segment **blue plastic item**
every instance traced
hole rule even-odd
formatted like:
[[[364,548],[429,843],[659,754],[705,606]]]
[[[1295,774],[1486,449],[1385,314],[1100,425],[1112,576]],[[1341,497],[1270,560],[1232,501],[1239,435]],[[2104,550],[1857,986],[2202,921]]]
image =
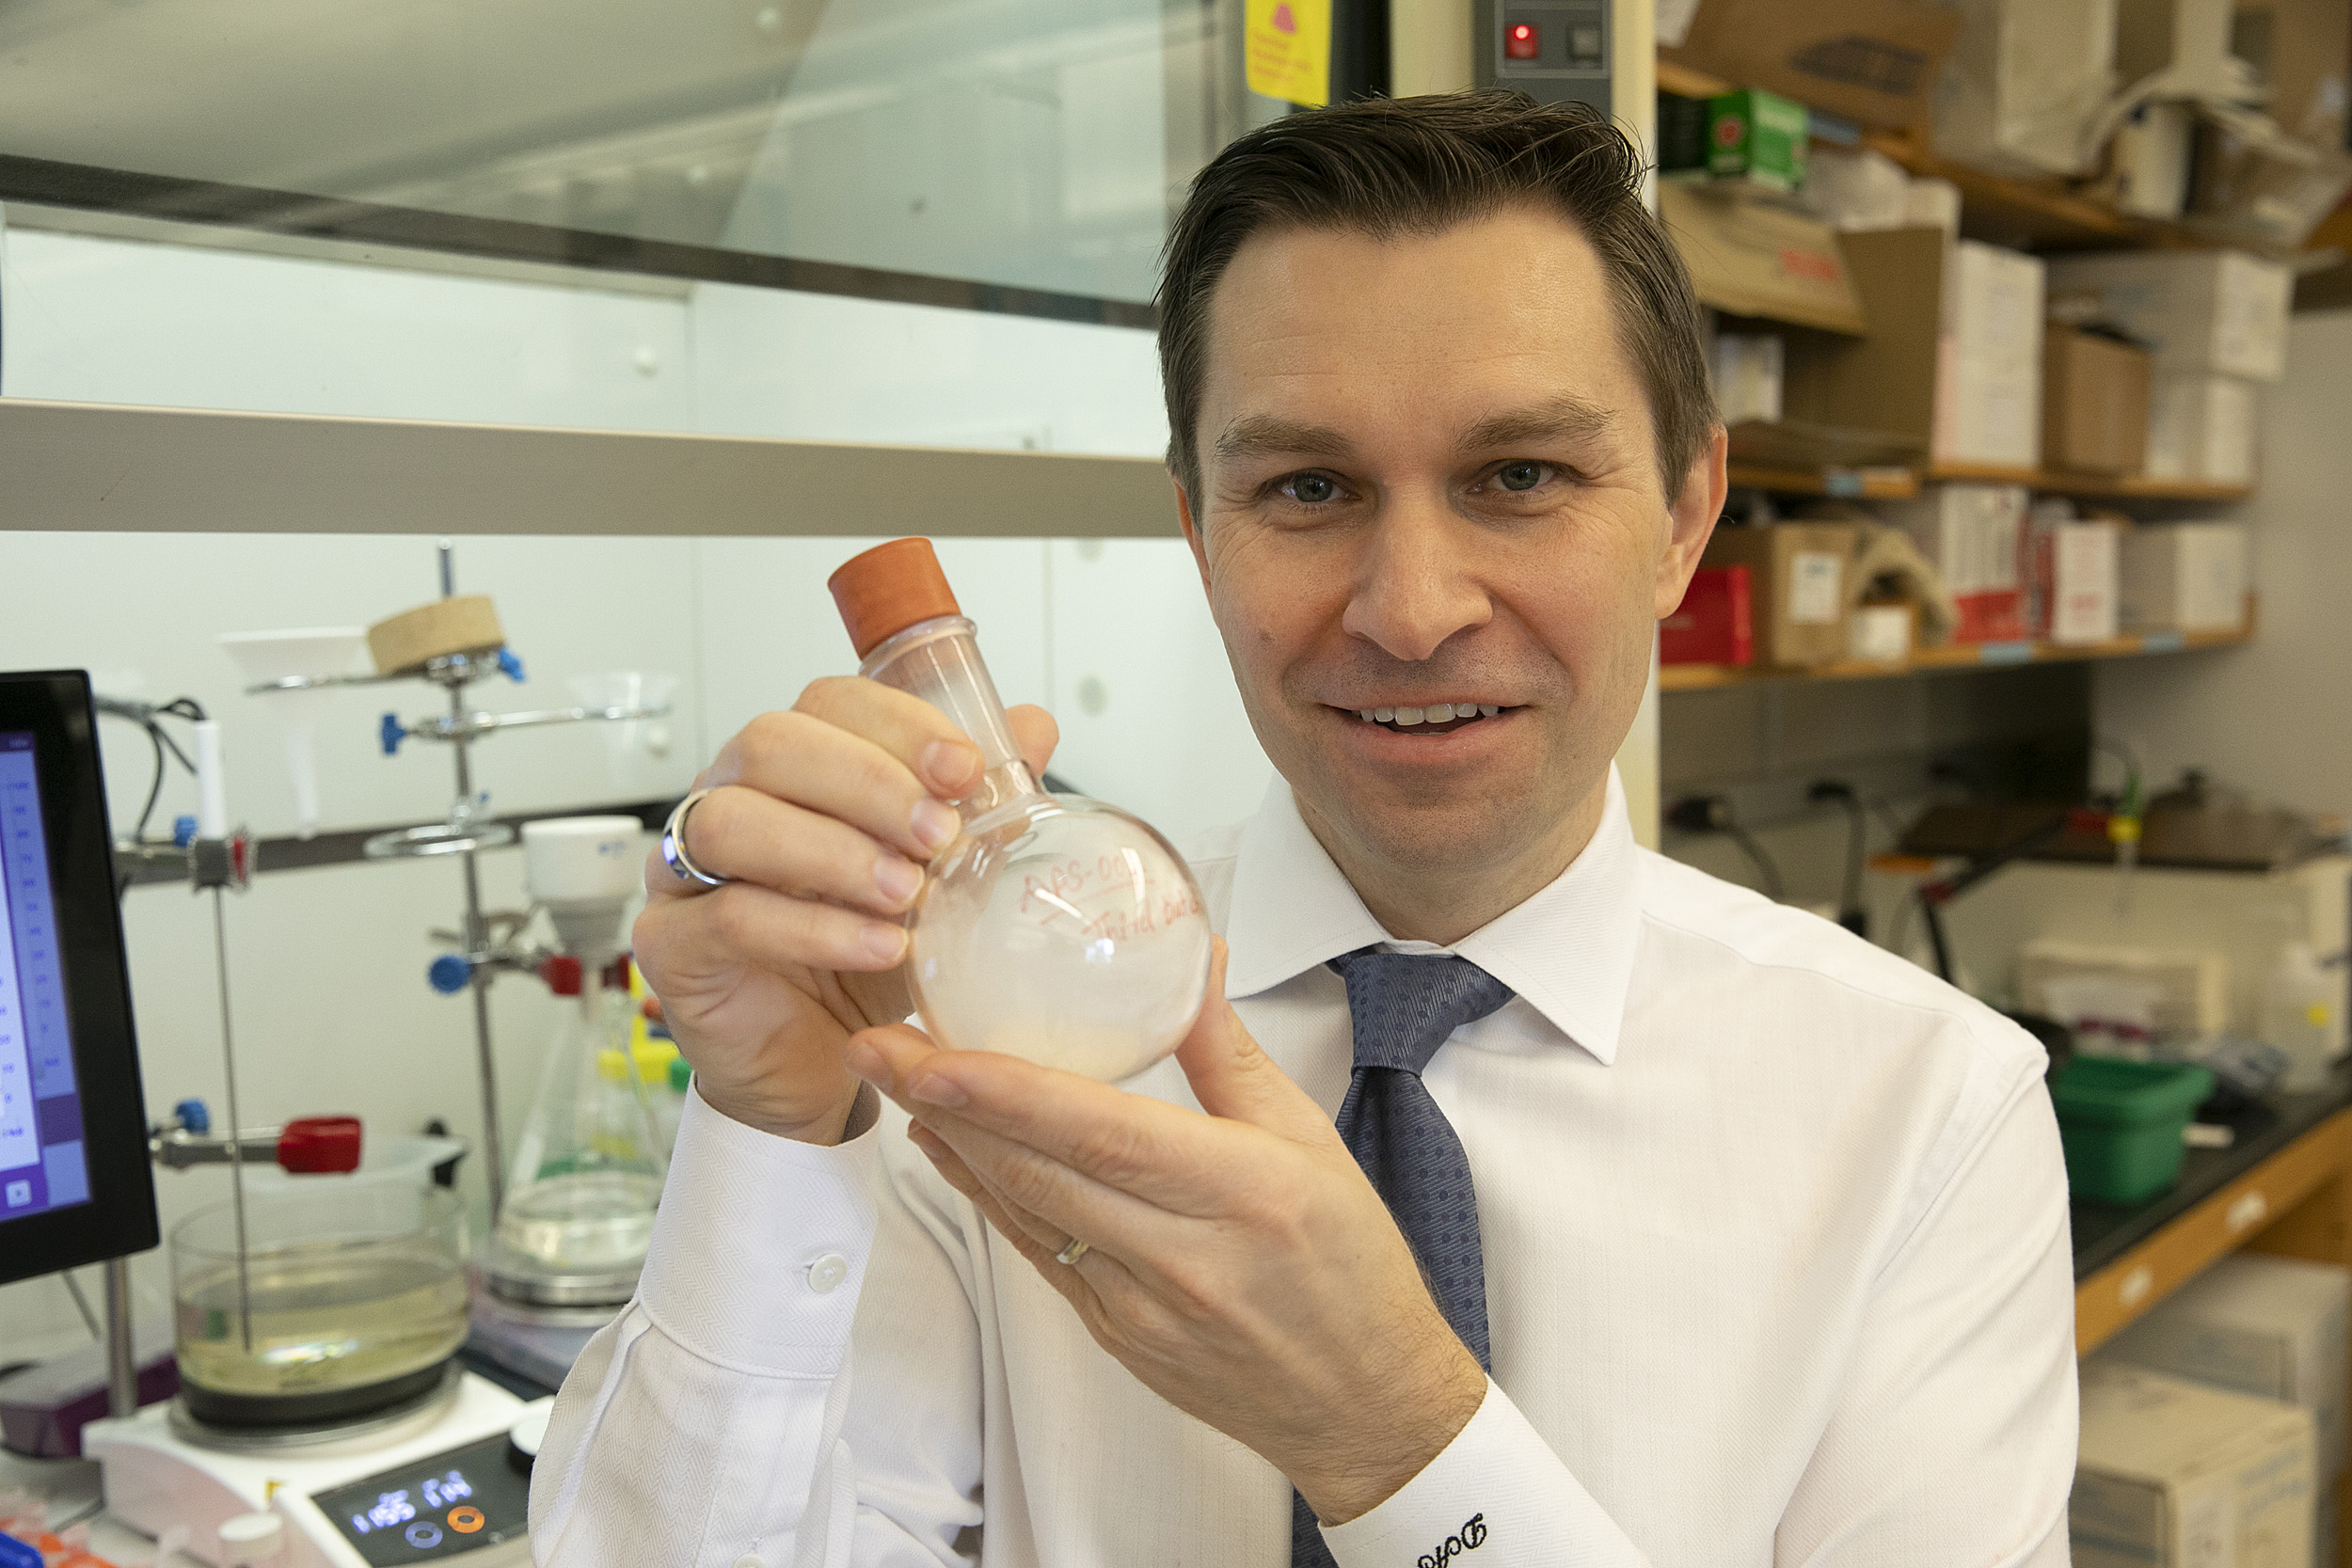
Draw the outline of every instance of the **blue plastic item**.
[[[194,1134],[201,1135],[209,1133],[210,1128],[209,1107],[201,1099],[188,1098],[178,1101],[174,1107],[174,1115],[181,1127]]]
[[[401,743],[407,733],[394,713],[387,712],[380,721],[379,738],[383,752],[387,756],[395,755]]]
[[[39,1549],[4,1532],[0,1532],[0,1568],[44,1568],[44,1557]]]
[[[172,842],[174,847],[184,848],[194,842],[198,834],[198,819],[195,816],[183,814],[174,817]]]
[[[428,982],[435,990],[442,994],[454,994],[465,990],[470,982],[473,967],[466,957],[456,954],[444,954],[434,958],[428,968]]]
[[[523,663],[519,656],[508,647],[501,647],[497,657],[498,668],[513,681],[519,683],[527,679]]]

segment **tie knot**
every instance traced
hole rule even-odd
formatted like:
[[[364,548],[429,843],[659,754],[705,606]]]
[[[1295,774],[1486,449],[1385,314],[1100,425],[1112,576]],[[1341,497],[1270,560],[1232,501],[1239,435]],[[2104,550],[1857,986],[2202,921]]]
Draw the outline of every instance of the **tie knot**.
[[[1330,960],[1346,987],[1354,1044],[1354,1066],[1395,1069],[1419,1075],[1438,1048],[1455,1029],[1491,1014],[1512,998],[1509,987],[1460,956],[1382,953],[1367,947]]]

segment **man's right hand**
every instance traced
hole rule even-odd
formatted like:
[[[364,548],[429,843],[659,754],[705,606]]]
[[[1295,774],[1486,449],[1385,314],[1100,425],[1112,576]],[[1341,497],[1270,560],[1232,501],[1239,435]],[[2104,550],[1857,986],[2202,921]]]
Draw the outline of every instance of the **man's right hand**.
[[[788,711],[765,714],[743,728],[694,783],[711,791],[687,816],[688,850],[695,863],[732,881],[714,889],[678,879],[656,852],[645,866],[649,898],[634,927],[634,953],[706,1102],[734,1119],[772,1133],[827,1146],[840,1141],[861,1085],[841,1060],[851,1032],[903,1019],[914,1009],[901,973],[907,935],[898,920],[920,888],[923,866],[961,831],[953,802],[979,784],[979,752],[938,709],[914,696],[860,677],[836,677],[813,682]],[[1041,774],[1058,736],[1044,710],[1025,705],[1007,715],[1031,769]]]

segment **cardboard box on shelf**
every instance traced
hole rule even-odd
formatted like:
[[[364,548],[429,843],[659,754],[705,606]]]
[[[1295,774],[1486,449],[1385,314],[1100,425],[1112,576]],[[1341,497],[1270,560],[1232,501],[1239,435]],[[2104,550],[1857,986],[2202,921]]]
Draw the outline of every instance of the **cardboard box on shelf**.
[[[2185,632],[2233,632],[2244,628],[2249,580],[2249,534],[2244,525],[2216,521],[2138,525],[2122,538],[2120,597],[2122,625],[2130,630],[2175,630]]]
[[[1719,567],[1703,567],[1695,572],[1678,609],[1660,623],[1660,655],[1661,665],[1709,664],[1747,667],[1755,657],[1752,575],[1749,565],[1737,564]]]
[[[2330,1480],[2344,1469],[2347,1311],[2352,1308],[2352,1273],[2340,1266],[2290,1258],[2239,1252],[2216,1262],[2112,1341],[2100,1354],[2182,1378],[2299,1405],[2313,1412],[2317,1431],[2319,1477]]]
[[[2098,1356],[2082,1367],[2079,1465],[2068,1511],[2075,1568],[2311,1568],[2316,1484],[2312,1414],[2293,1404],[2226,1391]]]
[[[1926,456],[1934,424],[1936,360],[1944,279],[1951,243],[1942,230],[1911,227],[1890,230],[1834,235],[1867,324],[1859,337],[1835,337],[1819,333],[1792,334],[1786,349],[1783,395],[1786,419],[1823,428],[1874,433],[1899,446],[1914,464]]]
[[[1942,334],[1936,362],[1936,399],[1932,455],[1939,461],[2034,468],[2041,462],[2042,341],[2044,265],[2038,258],[1964,239],[1956,245],[1945,291]]]
[[[1660,213],[1687,265],[1701,301],[1720,311],[1858,335],[1866,325],[1861,306],[1847,272],[1837,235],[1825,225],[1804,214],[1748,201],[1686,182],[1661,182],[1659,191]]]
[[[2152,379],[2145,471],[2150,478],[2249,486],[2255,481],[2257,386],[2234,376],[2216,374],[2158,374]]]
[[[1803,104],[1761,88],[1741,88],[1708,100],[1708,173],[1715,179],[1741,180],[1753,186],[1779,193],[1793,193],[1804,183],[1810,131],[1809,114]]]
[[[2236,0],[2231,31],[2231,54],[2249,62],[2271,92],[2267,111],[2287,134],[2317,148],[2343,149],[2346,146],[2348,100],[2352,100],[2352,8],[2338,0]]]
[[[2115,0],[1951,0],[1964,22],[1938,87],[1933,138],[1939,154],[1994,172],[2025,176],[2078,174],[2090,162],[2084,137],[2089,122],[2109,97],[2114,87]]]
[[[1694,11],[1686,7],[1660,10],[1661,57],[1724,79],[1762,87],[1858,124],[1889,130],[1928,129],[1937,75],[1960,30],[1960,17],[1924,0],[1700,0]]]
[[[1762,663],[1786,666],[1811,666],[1833,661],[1846,655],[1847,617],[1846,576],[1860,531],[1851,524],[1789,523],[1759,527],[1719,527],[1702,558],[1703,568],[1746,566],[1750,574],[1756,651]]]
[[[1918,499],[1887,506],[1888,520],[1906,531],[1953,598],[1959,618],[1951,641],[1963,643],[2014,641],[2027,636],[2019,556],[2026,521],[2027,492],[2019,486],[1948,483],[1929,486]]]
[[[2048,294],[2053,309],[2073,319],[2108,320],[2153,348],[2157,375],[2185,373],[2225,374],[2266,382],[2281,378],[2294,276],[2286,265],[2236,250],[2111,252],[2054,259],[2047,265]]]
[[[2112,520],[2035,516],[2029,531],[2028,601],[2027,626],[2029,636],[2059,645],[2080,646],[2106,641],[2117,637],[2119,622],[2119,540],[2125,525]]]
[[[1961,222],[1962,198],[1957,184],[1947,179],[1922,176],[1910,181],[1906,191],[1904,227],[1938,229],[1952,236],[1958,236]]]
[[[2042,466],[2049,468],[2116,474],[2138,474],[2146,464],[2152,371],[2152,357],[2145,349],[2053,321],[2045,325],[2042,365]]]

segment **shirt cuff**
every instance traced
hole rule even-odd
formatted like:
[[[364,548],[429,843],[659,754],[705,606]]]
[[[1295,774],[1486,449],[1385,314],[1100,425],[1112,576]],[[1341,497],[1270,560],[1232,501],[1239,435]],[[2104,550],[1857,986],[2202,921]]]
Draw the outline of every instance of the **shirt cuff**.
[[[877,1118],[866,1115],[857,1136],[830,1148],[763,1133],[711,1108],[690,1086],[637,1295],[638,1305],[666,1335],[702,1360],[753,1375],[825,1378],[836,1374],[846,1351],[876,1228]]]
[[[1482,1406],[1448,1447],[1401,1489],[1362,1516],[1321,1532],[1339,1568],[1635,1568],[1645,1560],[1491,1379]]]

